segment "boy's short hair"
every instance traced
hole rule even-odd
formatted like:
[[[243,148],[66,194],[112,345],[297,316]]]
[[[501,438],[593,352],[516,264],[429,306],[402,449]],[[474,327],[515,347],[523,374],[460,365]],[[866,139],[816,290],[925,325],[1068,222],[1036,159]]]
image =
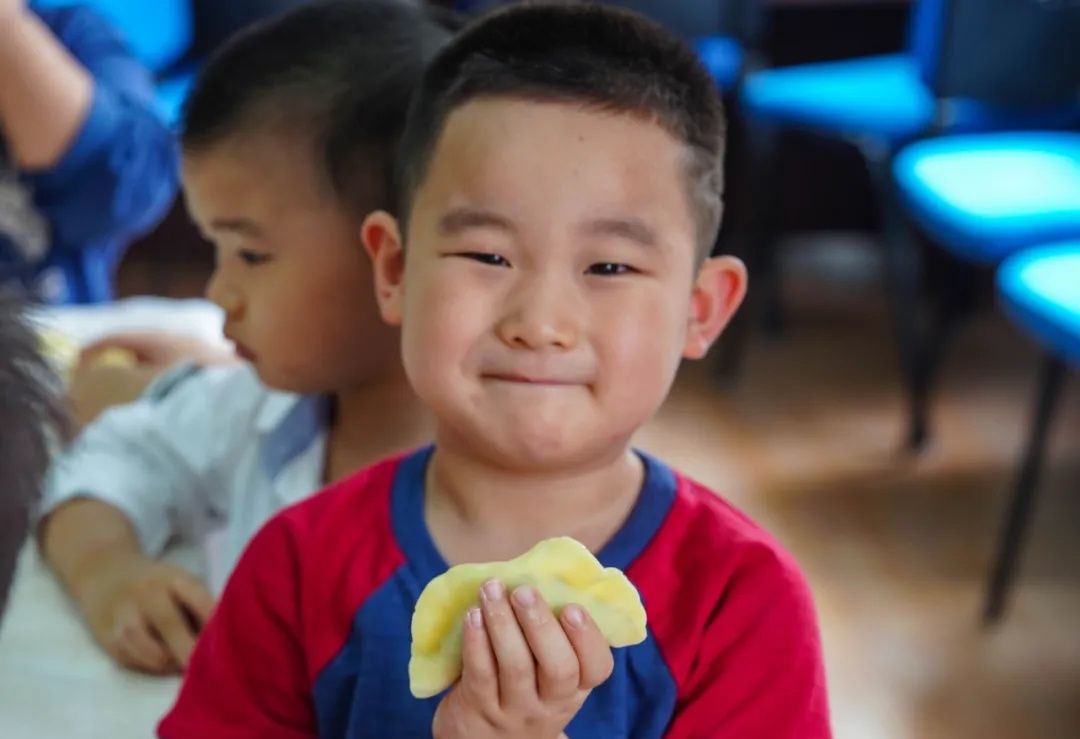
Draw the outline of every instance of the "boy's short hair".
[[[59,400],[59,384],[39,352],[37,338],[22,316],[21,303],[12,297],[0,294],[0,616],[3,612],[17,554],[25,537],[48,462],[50,432],[64,431],[64,419]]]
[[[453,17],[424,7],[418,0],[325,0],[304,5],[249,27],[219,49],[201,71],[185,104],[180,139],[185,153],[199,153],[235,136],[265,131],[310,137],[317,168],[343,203],[360,214],[379,208],[394,210],[393,169],[397,145],[412,94],[429,59],[449,40]]]
[[[451,112],[472,99],[502,97],[548,102],[573,102],[602,111],[624,112],[656,122],[687,147],[686,178],[692,213],[696,220],[699,257],[707,256],[715,238],[722,213],[724,117],[715,83],[694,52],[670,31],[639,14],[591,3],[577,4],[550,2],[511,6],[485,16],[465,30],[433,60],[415,96],[401,144],[397,187],[403,218],[408,216],[413,194],[425,178],[438,139]]]

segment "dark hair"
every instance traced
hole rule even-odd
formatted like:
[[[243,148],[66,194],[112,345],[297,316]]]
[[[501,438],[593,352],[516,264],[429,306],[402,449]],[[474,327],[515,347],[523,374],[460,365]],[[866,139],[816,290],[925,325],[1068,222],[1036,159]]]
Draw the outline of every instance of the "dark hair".
[[[11,297],[0,294],[0,615],[4,608],[17,554],[26,536],[32,510],[36,504],[42,479],[49,460],[48,445],[50,431],[58,433],[66,429],[60,403],[59,383],[38,351],[37,340],[23,318],[20,303]]]
[[[452,110],[479,97],[507,97],[546,102],[575,102],[601,110],[623,112],[655,121],[686,146],[686,182],[692,210],[697,222],[699,255],[706,256],[714,241],[722,212],[724,115],[714,82],[693,51],[668,30],[639,14],[591,3],[525,3],[488,14],[466,29],[432,61],[414,98],[401,143],[397,187],[402,216],[407,218],[413,195],[426,176],[435,145]]]
[[[180,141],[187,154],[207,149],[231,137],[260,130],[279,131],[310,137],[317,166],[341,201],[360,213],[379,208],[394,209],[392,178],[395,153],[410,99],[428,61],[450,37],[450,19],[409,0],[330,0],[307,4],[249,27],[219,49],[202,70],[185,105]]]

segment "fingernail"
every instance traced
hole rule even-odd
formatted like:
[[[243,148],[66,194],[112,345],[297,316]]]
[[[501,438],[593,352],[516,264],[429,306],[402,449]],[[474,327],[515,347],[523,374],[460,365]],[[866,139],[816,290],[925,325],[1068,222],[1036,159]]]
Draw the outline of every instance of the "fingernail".
[[[564,610],[564,618],[569,625],[575,628],[583,628],[585,621],[584,613],[580,606],[574,605],[568,605]]]
[[[519,605],[527,608],[532,607],[537,601],[536,592],[534,588],[528,585],[519,587],[514,591],[513,598]]]
[[[467,610],[466,618],[469,626],[475,629],[481,629],[483,625],[481,610],[477,607],[472,607]]]
[[[482,587],[482,592],[486,600],[491,601],[491,602],[501,600],[504,595],[504,588],[502,584],[499,580],[493,579],[486,582]]]

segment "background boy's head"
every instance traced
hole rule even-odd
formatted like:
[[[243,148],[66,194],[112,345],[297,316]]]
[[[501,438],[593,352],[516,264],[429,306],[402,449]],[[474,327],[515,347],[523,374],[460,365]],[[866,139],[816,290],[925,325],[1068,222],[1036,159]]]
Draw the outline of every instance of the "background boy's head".
[[[723,119],[713,82],[691,51],[665,30],[639,16],[596,5],[523,5],[489,16],[467,30],[434,60],[414,101],[402,146],[400,184],[402,226],[385,214],[369,217],[363,235],[376,260],[377,293],[388,322],[403,322],[404,363],[415,389],[441,420],[443,436],[475,447],[473,451],[524,466],[565,467],[620,449],[665,397],[681,356],[701,357],[740,301],[746,284],[742,264],[729,258],[704,261],[720,220]]]
[[[37,338],[23,320],[19,304],[9,297],[0,294],[0,616],[2,616],[17,555],[24,540],[48,460],[49,431],[60,431],[62,422],[57,386],[49,387],[50,371],[37,349]]]
[[[390,369],[396,364],[396,335],[380,324],[369,292],[360,287],[370,282],[370,266],[359,239],[359,224],[371,209],[395,209],[392,167],[409,100],[428,60],[450,35],[419,3],[403,0],[340,0],[311,3],[247,30],[225,46],[205,66],[186,105],[182,134],[184,193],[193,218],[218,249],[218,265],[206,292],[226,310],[226,330],[269,385],[303,393],[343,388]]]

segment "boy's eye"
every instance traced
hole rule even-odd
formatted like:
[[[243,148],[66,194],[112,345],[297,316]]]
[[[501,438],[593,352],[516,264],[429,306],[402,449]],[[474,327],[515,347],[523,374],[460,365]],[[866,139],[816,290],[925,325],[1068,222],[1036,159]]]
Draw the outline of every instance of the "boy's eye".
[[[628,264],[614,263],[598,263],[591,265],[587,270],[585,274],[601,276],[615,276],[634,273],[638,271]]]
[[[241,249],[238,253],[239,258],[246,264],[250,266],[256,266],[269,261],[270,256],[266,254],[246,249]]]
[[[501,267],[507,267],[511,266],[509,261],[505,258],[497,254],[482,252],[462,252],[455,255],[456,256],[480,262],[487,265]]]

